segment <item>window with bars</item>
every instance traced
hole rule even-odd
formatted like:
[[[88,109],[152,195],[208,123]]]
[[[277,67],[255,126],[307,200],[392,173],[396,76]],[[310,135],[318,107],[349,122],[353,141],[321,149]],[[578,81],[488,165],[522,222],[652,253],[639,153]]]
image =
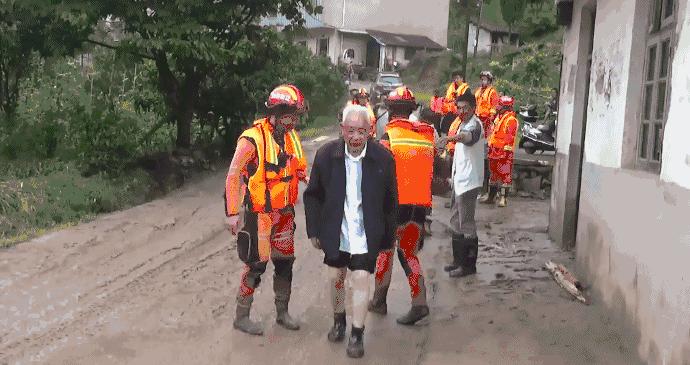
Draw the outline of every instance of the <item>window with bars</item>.
[[[643,79],[641,120],[637,150],[637,167],[656,172],[660,171],[662,152],[663,134],[668,112],[668,101],[671,79],[671,63],[673,52],[673,38],[675,31],[675,0],[652,0],[650,6],[649,31],[647,35],[644,75]]]

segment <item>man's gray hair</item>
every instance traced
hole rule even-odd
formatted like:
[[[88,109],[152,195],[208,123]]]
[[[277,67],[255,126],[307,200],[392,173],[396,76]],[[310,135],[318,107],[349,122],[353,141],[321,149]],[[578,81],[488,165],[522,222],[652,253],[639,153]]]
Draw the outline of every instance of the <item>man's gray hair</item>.
[[[343,109],[343,124],[350,120],[355,120],[364,121],[368,123],[370,118],[368,110],[366,107],[359,105],[349,105]]]

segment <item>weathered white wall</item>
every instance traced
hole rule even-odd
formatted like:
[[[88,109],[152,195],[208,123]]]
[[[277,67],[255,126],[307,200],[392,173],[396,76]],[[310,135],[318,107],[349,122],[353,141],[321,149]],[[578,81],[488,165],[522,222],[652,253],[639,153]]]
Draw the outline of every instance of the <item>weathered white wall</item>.
[[[633,133],[639,125],[637,117],[641,102],[639,81],[645,56],[639,49],[644,39],[636,36],[635,30],[646,29],[648,0],[598,0],[590,91],[577,231],[577,265],[586,282],[592,285],[596,300],[600,300],[635,328],[631,334],[639,339],[639,352],[643,360],[651,364],[690,364],[690,201],[690,147],[686,140],[690,129],[687,116],[690,111],[690,55],[690,13],[686,0],[679,0],[677,47],[673,60],[673,81],[669,99],[670,107],[663,147],[662,175],[628,169],[625,153],[635,151]],[[582,43],[575,31],[581,9],[576,3],[574,23],[567,33],[564,48],[564,67],[560,105],[558,153],[562,156],[565,148],[572,150],[573,142],[569,137],[577,134],[567,130],[573,123],[573,115],[583,105],[569,94],[570,81],[577,78],[579,67],[572,61]],[[566,183],[568,188],[575,182],[556,178],[554,193]]]
[[[587,132],[585,142],[585,158],[586,162],[609,167],[621,167],[622,155],[622,147],[626,108],[639,105],[639,101],[636,94],[633,101],[628,94],[627,81],[629,76],[631,57],[630,51],[632,47],[633,39],[629,24],[633,24],[636,1],[600,0],[597,4],[594,45],[588,116],[587,121]]]
[[[672,68],[672,88],[669,100],[670,104],[669,114],[664,133],[661,180],[677,183],[686,188],[690,188],[690,143],[688,138],[690,131],[690,8],[683,1],[679,10],[679,19],[685,19],[678,22],[678,41]]]
[[[481,53],[483,54],[491,52],[491,34],[485,29],[479,27],[479,36],[477,49],[477,53]],[[475,24],[470,24],[469,36],[468,49],[468,54],[472,54],[474,52],[474,48],[477,32],[477,28]]]
[[[362,36],[347,34],[343,34],[342,52],[340,52],[340,58],[342,58],[342,53],[347,49],[354,49],[355,53],[354,64],[366,64],[366,58],[367,44],[369,37],[368,35],[362,35]]]
[[[322,0],[323,9],[322,21],[328,25],[349,30],[358,30],[373,29],[396,33],[425,35],[442,46],[447,46],[447,36],[449,5],[449,0]],[[343,17],[343,6],[345,11]]]

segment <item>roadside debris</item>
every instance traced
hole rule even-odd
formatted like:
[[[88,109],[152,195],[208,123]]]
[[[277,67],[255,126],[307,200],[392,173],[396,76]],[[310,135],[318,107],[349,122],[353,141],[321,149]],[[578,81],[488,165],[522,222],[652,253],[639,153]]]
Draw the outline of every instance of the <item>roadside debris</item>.
[[[547,261],[545,265],[546,269],[550,272],[557,283],[569,293],[582,303],[589,304],[582,292],[583,288],[581,284],[563,265],[555,263],[551,261]]]

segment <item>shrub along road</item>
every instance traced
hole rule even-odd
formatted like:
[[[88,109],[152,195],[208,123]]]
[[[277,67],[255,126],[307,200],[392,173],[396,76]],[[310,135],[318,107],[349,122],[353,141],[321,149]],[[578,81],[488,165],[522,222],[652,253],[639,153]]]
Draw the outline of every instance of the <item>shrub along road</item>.
[[[312,248],[305,237],[303,207],[297,208],[296,260],[291,311],[303,324],[300,332],[290,332],[274,325],[271,267],[263,278],[252,315],[264,321],[266,337],[249,337],[232,329],[236,291],[242,266],[234,250],[234,240],[225,229],[221,194],[225,176],[221,172],[160,200],[117,213],[105,215],[92,222],[50,234],[0,251],[0,363],[141,364],[163,363],[170,364],[351,364],[345,353],[345,345],[328,343],[325,336],[332,322],[326,268],[321,264],[322,254]],[[540,267],[550,258],[572,267],[571,254],[561,252],[546,240],[547,202],[514,199],[506,210],[482,207],[478,213],[481,243],[478,276],[454,281],[439,270],[449,257],[446,199],[435,198],[432,233],[420,255],[426,275],[432,316],[427,324],[408,328],[397,325],[394,320],[409,308],[408,289],[398,262],[395,266],[387,316],[368,316],[365,334],[366,363],[375,364],[538,364],[635,364],[634,338],[625,337],[610,316],[596,304],[587,307],[569,298]],[[319,138],[317,142],[304,142],[309,157],[325,139]]]

